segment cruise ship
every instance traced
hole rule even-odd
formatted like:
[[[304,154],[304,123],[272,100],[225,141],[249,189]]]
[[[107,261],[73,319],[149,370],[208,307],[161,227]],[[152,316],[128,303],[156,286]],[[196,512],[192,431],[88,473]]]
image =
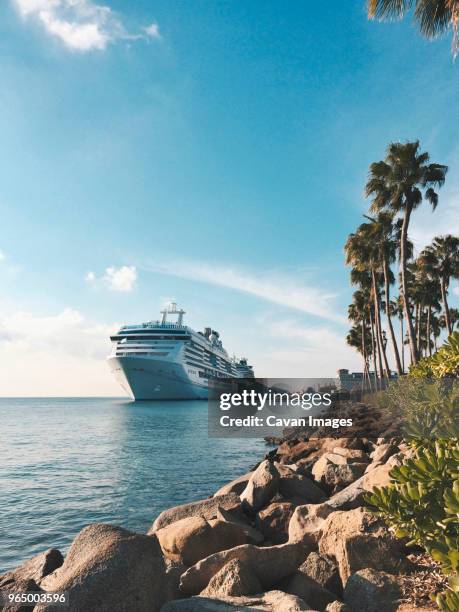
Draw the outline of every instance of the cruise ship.
[[[177,308],[177,303],[172,303],[161,311],[161,319],[138,325],[123,326],[115,335],[111,336],[112,350],[108,360],[109,365],[117,380],[129,396],[136,400],[152,400],[207,399],[209,380],[220,378],[254,378],[253,368],[243,359],[230,358],[223,346],[218,333],[210,328],[205,328],[203,332],[197,332],[182,323],[186,311]]]

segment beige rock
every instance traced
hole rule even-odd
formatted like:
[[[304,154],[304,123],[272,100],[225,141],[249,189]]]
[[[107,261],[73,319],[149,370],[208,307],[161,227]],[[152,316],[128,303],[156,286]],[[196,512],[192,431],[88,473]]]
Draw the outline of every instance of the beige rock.
[[[60,551],[56,549],[50,549],[37,555],[23,563],[15,569],[0,577],[0,580],[7,578],[17,580],[27,580],[32,579],[39,585],[43,578],[45,577],[62,565],[64,559]]]
[[[310,606],[300,599],[292,595],[287,594],[281,591],[269,591],[269,592],[249,597],[228,597],[217,599],[212,599],[205,597],[194,597],[170,602],[164,605],[160,612],[269,612],[292,612],[311,611]]]
[[[294,573],[305,559],[308,549],[301,543],[287,544],[268,547],[259,547],[252,545],[244,545],[228,550],[216,553],[200,561],[190,568],[182,575],[180,586],[181,592],[187,595],[196,595],[206,588],[213,576],[225,565],[230,561],[234,559],[247,563],[259,580],[264,589],[270,588],[284,577]]]
[[[301,542],[307,545],[312,549],[316,546],[322,534],[322,531],[325,519],[335,510],[326,503],[321,504],[309,504],[298,506],[295,510],[289,523],[288,536],[289,543]]]
[[[377,446],[371,455],[371,457],[373,464],[381,464],[386,462],[392,455],[396,454],[399,450],[398,446],[389,443],[385,443]]]
[[[232,493],[239,495],[243,492],[253,472],[250,472],[237,478],[223,486],[214,494],[214,497],[225,495]]]
[[[322,503],[326,498],[324,492],[313,480],[304,475],[298,474],[291,470],[280,475],[279,492],[286,498],[300,498],[303,502],[312,503]]]
[[[345,487],[359,478],[364,472],[367,467],[367,463],[359,462],[351,462],[348,458],[336,453],[325,453],[315,464],[312,469],[312,474],[316,481],[326,486],[328,490],[336,491]]]
[[[326,589],[339,597],[341,597],[343,589],[338,567],[334,559],[326,555],[322,555],[315,551],[313,551],[308,556],[305,562],[300,567],[298,571],[310,577]]]
[[[5,598],[11,594],[30,593],[41,592],[42,590],[34,580],[30,578],[15,577],[13,573],[11,572],[0,577],[0,590]],[[2,612],[30,612],[31,608],[21,603],[8,603],[1,608]]]
[[[389,474],[391,467],[388,463],[376,467],[371,471],[365,474],[360,478],[342,490],[335,494],[328,500],[327,504],[337,510],[350,510],[363,505],[363,500],[365,493],[369,492],[376,486],[380,487],[390,484],[391,480]]]
[[[292,503],[286,502],[272,503],[266,508],[257,513],[256,520],[256,525],[265,538],[269,540],[274,544],[280,544],[288,541],[288,533],[289,523],[295,509]]]
[[[233,559],[223,566],[211,579],[206,588],[202,591],[201,596],[217,598],[225,596],[239,596],[250,595],[262,592],[263,590],[259,580],[248,564],[237,559]]]
[[[201,517],[196,516],[181,519],[155,532],[165,556],[173,561],[182,563],[188,566],[194,565],[198,561],[216,552],[247,543],[248,538],[243,529],[235,523],[230,523],[216,519],[208,521]]]
[[[84,528],[77,536],[73,542],[62,566],[43,579],[41,587],[48,591],[67,591],[69,595],[69,605],[66,612],[86,612],[94,610],[98,612],[133,612],[153,612],[158,611],[164,601],[165,575],[166,570],[157,538],[133,533],[122,528],[103,524],[93,524]],[[52,605],[42,604],[34,609],[40,612],[53,610]]]
[[[330,604],[329,603],[325,609],[325,612],[352,612],[350,608],[345,604],[344,603],[337,600]]]
[[[401,589],[396,579],[387,573],[375,571],[374,569],[367,568],[359,571],[354,574],[348,579],[344,592],[344,600],[351,608],[363,612],[395,612],[398,608],[401,595]]]
[[[266,505],[277,492],[279,483],[279,473],[274,464],[265,459],[251,475],[246,487],[240,496],[240,498],[243,508],[253,512],[256,512]]]
[[[286,592],[299,597],[316,609],[322,610],[336,599],[336,595],[323,587],[317,582],[301,571],[297,571],[290,579],[287,583],[284,589]]]
[[[241,527],[247,536],[247,543],[260,544],[264,541],[264,537],[262,533],[252,526],[248,521],[249,520],[244,513],[237,511],[228,511],[220,507],[217,509],[217,519],[232,523],[235,523]]]
[[[231,492],[224,495],[215,496],[211,498],[174,507],[163,511],[156,519],[148,532],[148,536],[152,534],[157,530],[184,518],[195,516],[199,516],[208,520],[216,518],[218,506],[228,510],[240,506],[240,501],[239,496],[235,493]]]
[[[403,565],[402,544],[400,540],[396,540],[390,533],[382,520],[362,508],[358,508],[347,512],[340,511],[334,512],[325,520],[319,545],[320,553],[334,557],[338,565],[341,579],[344,586],[350,575],[362,569],[369,568],[380,569],[386,571],[395,571]]]
[[[334,447],[331,452],[336,455],[340,455],[346,458],[351,461],[364,462],[369,462],[368,456],[366,452],[360,449],[355,449],[339,447]]]

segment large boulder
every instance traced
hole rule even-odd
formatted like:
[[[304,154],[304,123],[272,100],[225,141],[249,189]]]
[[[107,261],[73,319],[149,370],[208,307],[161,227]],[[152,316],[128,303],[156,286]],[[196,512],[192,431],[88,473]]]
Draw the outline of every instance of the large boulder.
[[[201,592],[201,596],[218,598],[224,596],[237,596],[250,595],[262,592],[262,587],[257,577],[248,564],[237,559],[233,559],[221,568],[211,579],[207,587]]]
[[[403,549],[403,544],[390,533],[382,520],[362,508],[358,508],[350,511],[340,511],[334,512],[325,520],[319,545],[319,551],[336,559],[343,585],[345,585],[350,575],[362,569],[373,568],[391,572],[401,568],[404,560]]]
[[[18,595],[22,593],[29,594],[43,592],[35,580],[28,578],[15,577],[13,573],[10,572],[0,577],[0,591],[5,599],[10,595],[16,594]],[[4,612],[30,612],[31,607],[22,603],[10,603],[8,602],[0,608]]]
[[[280,591],[271,591],[254,596],[236,597],[226,597],[217,599],[213,599],[199,596],[170,602],[164,605],[160,612],[270,612],[295,612],[308,611],[313,612],[310,606],[297,597]]]
[[[56,549],[51,549],[39,554],[28,560],[27,560],[15,569],[0,577],[3,582],[6,580],[33,580],[38,586],[44,578],[62,565],[64,559],[60,551]]]
[[[305,562],[300,567],[298,571],[308,576],[314,580],[327,590],[332,592],[341,597],[343,589],[338,567],[333,558],[313,551],[308,556]]]
[[[344,456],[338,453],[326,453],[315,463],[312,469],[312,474],[317,482],[321,483],[327,490],[335,492],[344,488],[362,476],[367,467],[367,462],[355,462]]]
[[[294,505],[288,502],[272,503],[266,508],[258,512],[256,516],[256,524],[258,529],[264,536],[267,539],[274,544],[280,544],[285,543],[288,539],[288,533],[289,523],[295,509]]]
[[[399,452],[399,448],[397,445],[389,443],[385,443],[377,445],[375,449],[371,455],[372,461],[372,465],[374,466],[385,463],[390,457]]]
[[[311,550],[316,547],[322,534],[322,530],[325,519],[335,510],[326,503],[321,504],[308,504],[297,507],[294,512],[290,521],[288,531],[288,540],[290,543],[301,542],[309,546]]]
[[[269,503],[276,493],[278,489],[280,479],[278,470],[269,460],[264,460],[253,473],[240,497],[243,508],[250,512],[256,512]]]
[[[284,468],[280,474],[279,491],[284,498],[289,499],[298,499],[302,500],[302,503],[322,503],[326,498],[324,491],[311,479],[304,475],[297,473],[288,467],[288,469]],[[279,463],[279,471],[283,468]]]
[[[235,524],[242,528],[247,537],[247,543],[260,544],[264,541],[264,537],[261,532],[250,524],[248,517],[244,513],[237,511],[228,511],[220,507],[219,506],[217,513],[217,519],[227,522]]]
[[[301,598],[314,608],[322,611],[328,604],[336,600],[336,595],[323,587],[317,582],[303,572],[298,570],[288,581],[284,589],[286,592]]]
[[[249,480],[253,473],[254,472],[250,472],[245,474],[222,486],[214,495],[214,497],[225,495],[230,493],[234,493],[240,495],[246,487]]]
[[[364,497],[367,492],[372,491],[375,486],[379,487],[388,485],[391,481],[390,474],[391,466],[387,463],[376,467],[372,470],[366,473],[357,480],[342,490],[332,496],[326,503],[336,510],[350,510],[362,506],[364,502]]]
[[[84,528],[77,536],[73,542],[62,566],[42,580],[41,587],[47,591],[59,592],[67,591],[69,596],[68,612],[86,612],[94,610],[101,612],[133,612],[154,612],[159,610],[165,599],[166,569],[157,538],[134,533],[119,527],[102,524],[93,524]],[[42,604],[34,610],[47,611],[53,609],[52,605]]]
[[[370,568],[366,568],[358,571],[348,579],[344,592],[344,601],[349,605],[352,610],[358,610],[361,612],[395,612],[398,608],[401,596],[401,589],[395,577],[383,572],[379,572]]]
[[[248,542],[248,537],[241,526],[217,519],[208,521],[201,517],[195,516],[182,519],[156,531],[156,536],[160,544],[165,557],[173,561],[182,563],[188,566],[194,565],[198,561],[216,552],[237,546]]]
[[[287,576],[294,573],[306,558],[307,549],[302,543],[288,544],[266,547],[259,547],[252,545],[244,545],[231,549],[216,553],[200,561],[186,571],[181,577],[180,588],[185,595],[196,595],[205,589],[213,576],[223,568],[229,561],[238,560],[248,565],[256,576],[264,589],[268,589]]]
[[[187,517],[199,516],[208,520],[216,518],[218,508],[221,507],[228,510],[240,506],[240,500],[238,494],[231,492],[224,495],[215,496],[211,498],[177,506],[163,511],[156,519],[148,532],[149,535],[170,524]]]

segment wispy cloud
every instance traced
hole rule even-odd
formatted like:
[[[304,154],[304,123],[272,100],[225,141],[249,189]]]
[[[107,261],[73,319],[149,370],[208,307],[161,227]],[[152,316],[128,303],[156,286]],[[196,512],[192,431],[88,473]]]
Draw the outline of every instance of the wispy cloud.
[[[93,285],[102,285],[114,291],[123,292],[131,292],[135,287],[137,282],[138,276],[137,270],[135,266],[129,266],[125,265],[118,268],[113,266],[106,268],[105,273],[101,278],[98,278],[93,271],[86,272],[85,281]]]
[[[344,318],[333,311],[331,302],[335,296],[311,284],[307,285],[299,279],[282,274],[268,273],[255,273],[240,269],[193,262],[167,262],[165,263],[149,263],[146,267],[149,271],[189,279],[243,292],[273,303],[337,322],[345,322]]]
[[[6,255],[3,250],[0,249],[0,261],[1,261],[5,260],[6,256]]]
[[[44,316],[22,311],[14,311],[8,314],[0,313],[0,360],[2,364],[0,371],[0,392],[2,396],[14,396],[73,395],[77,396],[98,395],[121,395],[105,361],[110,349],[109,335],[119,328],[118,324],[108,325],[87,320],[82,313],[72,308],[67,308],[60,312]]]
[[[110,7],[96,3],[91,0],[11,0],[23,18],[37,20],[49,34],[61,40],[66,47],[74,51],[85,52],[96,50],[104,50],[111,43],[124,39],[129,40],[147,37],[152,38],[160,38],[158,25],[154,23],[142,30],[143,34],[131,34],[127,32],[120,18],[114,13]]]

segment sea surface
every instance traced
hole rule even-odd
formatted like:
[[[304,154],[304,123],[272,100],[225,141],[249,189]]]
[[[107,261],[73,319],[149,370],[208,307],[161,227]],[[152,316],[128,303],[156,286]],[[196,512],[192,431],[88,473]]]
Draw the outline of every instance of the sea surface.
[[[121,399],[42,398],[38,399],[0,399],[0,573],[15,566],[22,561],[50,547],[57,547],[64,553],[75,535],[86,525],[93,522],[113,523],[135,531],[145,532],[159,513],[168,507],[208,497],[225,483],[249,470],[268,450],[262,439],[210,439],[207,433],[207,401],[157,402],[133,402]]]

